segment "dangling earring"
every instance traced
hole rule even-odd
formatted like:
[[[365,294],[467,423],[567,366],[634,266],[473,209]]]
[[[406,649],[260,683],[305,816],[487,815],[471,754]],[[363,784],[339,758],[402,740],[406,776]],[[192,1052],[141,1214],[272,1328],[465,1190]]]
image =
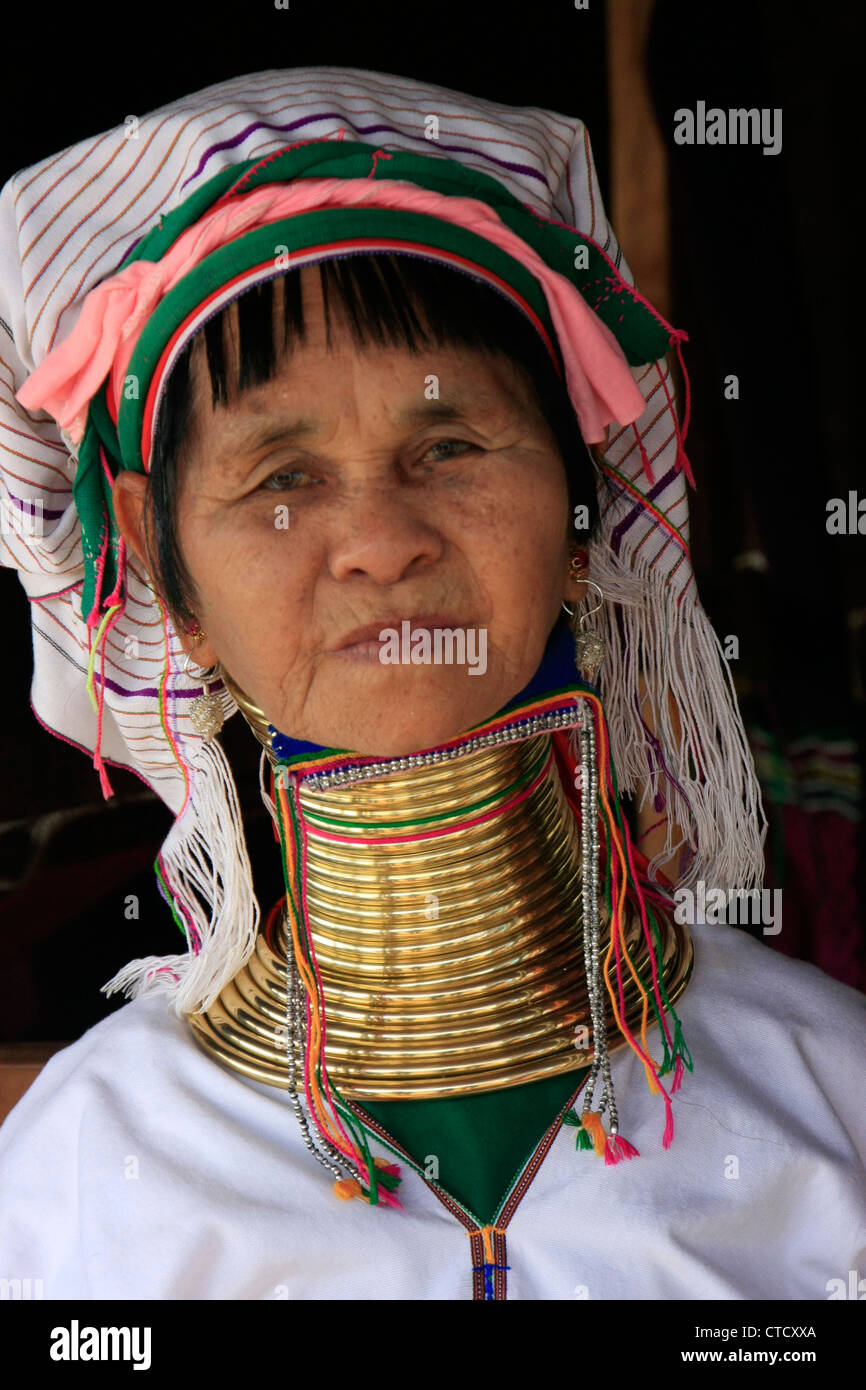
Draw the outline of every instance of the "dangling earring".
[[[210,691],[209,686],[220,676],[220,667],[218,662],[213,668],[200,671],[199,676],[204,686],[203,692],[192,701],[189,707],[190,720],[195,730],[208,743],[222,728],[224,721],[224,715],[220,697]],[[193,679],[189,666],[193,653],[189,651],[182,668],[182,674]],[[193,633],[196,646],[205,639],[205,633],[197,624]]]
[[[600,586],[592,579],[583,579],[582,582],[594,589],[598,596],[598,604],[588,612],[578,616],[576,608],[569,608],[563,600],[562,608],[568,614],[575,639],[576,664],[581,677],[589,684],[595,684],[604,656],[605,648],[603,636],[595,630],[586,628],[587,620],[601,609],[604,601],[604,595]],[[572,554],[569,568],[570,576],[578,581],[585,566],[584,556],[586,552],[577,551]]]

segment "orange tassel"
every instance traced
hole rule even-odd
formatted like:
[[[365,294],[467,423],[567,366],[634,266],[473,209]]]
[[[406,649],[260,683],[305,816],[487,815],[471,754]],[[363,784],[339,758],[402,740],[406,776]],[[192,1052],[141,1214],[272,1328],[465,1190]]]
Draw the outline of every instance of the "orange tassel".
[[[334,1191],[336,1196],[341,1200],[345,1201],[364,1196],[360,1183],[354,1178],[348,1178],[344,1179],[337,1179],[334,1184]]]
[[[589,1134],[592,1140],[594,1150],[597,1156],[604,1156],[607,1137],[601,1117],[598,1113],[589,1110],[581,1116],[581,1121],[584,1128]]]

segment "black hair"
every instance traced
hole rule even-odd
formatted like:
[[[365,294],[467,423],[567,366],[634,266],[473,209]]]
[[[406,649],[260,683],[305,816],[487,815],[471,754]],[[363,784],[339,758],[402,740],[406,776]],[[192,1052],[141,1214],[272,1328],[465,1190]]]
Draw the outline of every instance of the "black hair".
[[[327,341],[330,345],[330,304],[339,303],[355,344],[403,347],[416,352],[427,346],[460,346],[502,353],[523,372],[560,449],[568,482],[571,512],[580,503],[587,508],[589,525],[574,535],[582,544],[592,537],[599,522],[594,469],[566,389],[537,330],[507,296],[471,276],[417,255],[356,254],[320,262]],[[157,564],[154,578],[174,616],[185,624],[192,620],[195,588],[180,550],[176,529],[179,459],[193,423],[190,360],[193,344],[203,331],[214,408],[229,401],[230,394],[271,380],[280,361],[275,321],[275,278],[253,287],[237,298],[239,371],[236,380],[230,380],[226,349],[230,304],[203,325],[175,362],[162,392],[152,453],[146,519],[150,552]],[[286,350],[304,334],[300,275],[292,270],[280,277],[284,285],[282,339]]]

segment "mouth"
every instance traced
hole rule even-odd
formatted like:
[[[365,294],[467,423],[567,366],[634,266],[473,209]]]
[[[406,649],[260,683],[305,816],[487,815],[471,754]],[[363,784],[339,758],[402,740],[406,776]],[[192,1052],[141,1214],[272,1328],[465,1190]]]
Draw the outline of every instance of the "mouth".
[[[412,635],[426,631],[432,636],[435,630],[466,628],[453,614],[437,613],[409,617],[405,615],[389,616],[353,629],[342,638],[337,645],[328,649],[331,654],[343,659],[357,662],[381,664],[380,659],[383,643],[380,634],[388,630],[402,637],[404,633],[411,640]]]

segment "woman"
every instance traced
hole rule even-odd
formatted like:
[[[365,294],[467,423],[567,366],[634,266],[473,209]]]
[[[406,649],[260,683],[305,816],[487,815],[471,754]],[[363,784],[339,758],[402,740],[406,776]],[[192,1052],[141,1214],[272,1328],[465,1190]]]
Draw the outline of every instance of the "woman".
[[[188,945],[178,956],[135,961],[105,986],[134,998],[53,1059],[2,1128],[0,1275],[43,1271],[46,1298],[826,1298],[862,1257],[864,1119],[853,1108],[863,998],[744,935],[682,911],[706,888],[746,895],[759,882],[763,825],[753,770],[720,647],[695,596],[686,540],[685,460],[668,358],[681,339],[624,280],[580,124],[545,112],[512,111],[402,79],[323,68],[242,78],[148,117],[135,150],[115,133],[17,177],[3,193],[2,239],[19,263],[3,287],[15,351],[8,423],[28,438],[29,462],[3,455],[10,499],[69,492],[60,440],[72,459],[74,505],[44,507],[48,536],[13,535],[7,550],[36,603],[34,709],[53,730],[91,749],[108,795],[107,761],[138,769],[178,817],[158,860],[161,887]],[[219,726],[238,707],[262,744],[262,792],[274,819],[287,896],[261,919]]]

